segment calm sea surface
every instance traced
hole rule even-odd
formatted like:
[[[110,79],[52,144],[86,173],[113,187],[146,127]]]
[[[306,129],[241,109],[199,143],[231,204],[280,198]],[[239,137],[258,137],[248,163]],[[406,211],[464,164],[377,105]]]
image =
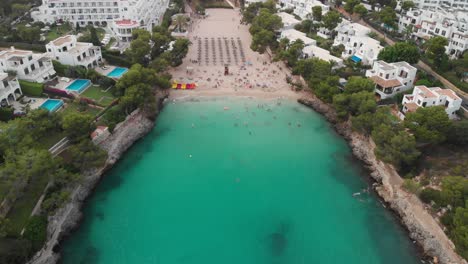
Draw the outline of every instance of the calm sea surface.
[[[416,249],[391,213],[384,208],[374,195],[362,191],[367,188],[366,174],[353,159],[345,141],[335,134],[326,121],[318,114],[294,102],[288,101],[256,101],[248,99],[218,99],[168,104],[161,114],[153,131],[130,150],[112,171],[108,173],[84,208],[85,219],[82,225],[63,245],[64,264],[87,263],[116,264],[120,263],[201,264],[271,264],[354,263],[364,264],[389,263],[419,264]],[[362,194],[353,197],[357,191]]]

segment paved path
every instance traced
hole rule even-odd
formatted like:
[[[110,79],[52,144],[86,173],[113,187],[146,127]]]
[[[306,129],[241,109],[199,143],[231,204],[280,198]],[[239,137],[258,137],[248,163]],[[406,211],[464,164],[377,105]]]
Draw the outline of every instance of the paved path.
[[[454,91],[463,99],[465,103],[468,103],[468,94],[460,89],[445,78],[436,72],[427,64],[420,60],[416,66],[421,70],[425,71],[433,76],[442,83],[445,87],[450,89]],[[355,22],[365,26],[369,28],[374,32],[381,38],[383,38],[388,45],[394,45],[396,42],[387,37],[379,31],[372,26],[365,22],[365,21],[361,19]],[[350,14],[346,12],[343,8],[336,8],[336,10],[346,17],[352,20],[352,18]]]

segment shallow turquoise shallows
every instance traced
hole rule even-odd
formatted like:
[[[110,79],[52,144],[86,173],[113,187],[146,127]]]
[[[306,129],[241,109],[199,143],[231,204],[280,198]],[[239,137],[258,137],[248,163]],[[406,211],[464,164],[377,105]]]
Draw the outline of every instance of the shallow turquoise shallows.
[[[294,102],[284,101],[219,100],[185,102],[167,105],[160,116],[153,131],[129,151],[112,171],[107,174],[85,207],[83,224],[66,242],[63,247],[64,263],[109,264],[129,263],[186,264],[301,264],[345,263],[368,264],[388,263],[415,264],[420,262],[415,248],[393,215],[383,207],[373,194],[363,192],[368,186],[366,173],[352,157],[346,143],[332,131],[327,122],[316,113]],[[357,191],[363,194],[353,196]]]

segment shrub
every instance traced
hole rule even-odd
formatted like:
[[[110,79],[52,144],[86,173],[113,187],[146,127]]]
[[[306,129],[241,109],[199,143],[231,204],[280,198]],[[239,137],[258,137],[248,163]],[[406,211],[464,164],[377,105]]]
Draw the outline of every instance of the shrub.
[[[31,242],[33,250],[37,250],[40,249],[45,241],[46,237],[47,221],[46,217],[42,216],[32,216],[26,225],[24,234],[24,238],[25,238]]]
[[[429,203],[433,202],[437,204],[440,203],[440,191],[432,188],[426,188],[422,190],[419,196],[421,200],[425,203]]]
[[[19,80],[19,83],[24,94],[30,96],[41,96],[44,90],[44,84],[32,82],[25,81],[23,80]]]
[[[9,107],[1,107],[0,110],[0,121],[8,121],[12,119],[13,117],[14,109]]]
[[[74,99],[74,98],[73,94],[70,94],[68,93],[64,90],[53,88],[45,88],[44,91],[45,93],[62,97],[71,98],[69,99]]]
[[[418,194],[420,191],[420,184],[415,181],[411,179],[404,179],[403,185],[402,185],[405,190],[414,194]]]

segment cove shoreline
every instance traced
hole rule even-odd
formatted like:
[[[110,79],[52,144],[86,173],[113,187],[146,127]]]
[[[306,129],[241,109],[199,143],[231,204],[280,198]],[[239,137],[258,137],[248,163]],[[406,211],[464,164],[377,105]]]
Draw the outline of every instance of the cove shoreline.
[[[369,172],[369,181],[371,181],[378,196],[391,210],[397,217],[399,222],[408,232],[410,238],[418,243],[418,253],[424,258],[436,258],[439,263],[446,263],[455,264],[467,262],[456,253],[454,245],[445,234],[432,216],[425,210],[423,205],[417,197],[404,191],[401,186],[402,179],[393,167],[378,160],[373,151],[375,146],[371,139],[363,136],[353,131],[349,122],[339,122],[333,107],[325,103],[310,93],[304,94],[298,97],[298,93],[294,93],[298,103],[308,107],[320,114],[330,123],[336,133],[346,140],[352,151],[352,158],[360,162],[364,169]],[[60,259],[61,248],[63,241],[79,227],[83,218],[82,207],[104,176],[110,170],[129,148],[139,140],[147,135],[153,128],[160,112],[164,106],[164,102],[169,96],[169,90],[157,93],[157,111],[150,114],[137,110],[120,123],[113,134],[100,146],[108,152],[108,158],[103,168],[87,172],[83,176],[83,182],[73,191],[70,201],[63,207],[59,209],[55,215],[50,217],[47,229],[47,238],[43,248],[34,255],[28,264],[41,264],[58,263]],[[185,100],[196,100],[198,96],[194,95],[183,98],[175,98]],[[243,97],[254,99],[266,99],[248,95]],[[412,212],[425,213],[422,218]],[[225,98],[237,97],[232,95]]]
[[[464,264],[468,262],[456,253],[454,244],[447,236],[435,219],[427,211],[423,203],[413,194],[406,192],[402,187],[403,180],[394,167],[390,165],[378,160],[374,154],[375,144],[372,139],[353,131],[350,122],[340,122],[337,116],[335,109],[330,105],[324,102],[311,93],[298,99],[297,102],[312,109],[323,116],[332,126],[337,133],[346,140],[352,151],[353,157],[362,162],[363,167],[370,172],[370,176],[377,185],[373,187],[380,198],[396,215],[409,234],[410,238],[418,243],[423,255],[431,259],[431,263]]]

